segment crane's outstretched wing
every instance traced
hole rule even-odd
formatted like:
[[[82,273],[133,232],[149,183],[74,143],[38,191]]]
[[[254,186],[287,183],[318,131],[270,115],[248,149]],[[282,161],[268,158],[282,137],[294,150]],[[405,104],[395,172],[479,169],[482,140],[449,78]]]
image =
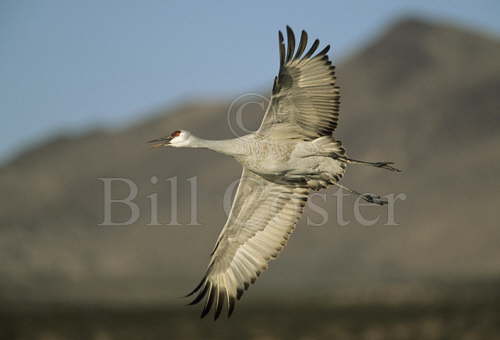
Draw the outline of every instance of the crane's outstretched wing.
[[[302,213],[308,196],[308,188],[287,186],[272,183],[244,168],[228,219],[217,240],[206,274],[199,284],[188,296],[198,293],[191,304],[196,304],[205,298],[205,302],[201,317],[205,316],[215,303],[215,319],[218,318],[226,301],[228,305],[228,317],[234,309],[235,300],[240,298],[243,293],[267,267],[269,261],[276,257],[287,241]]]
[[[336,79],[333,66],[327,55],[329,45],[314,56],[313,55],[319,45],[319,40],[316,39],[307,53],[303,55],[307,45],[307,33],[303,30],[297,50],[295,52],[295,37],[293,31],[287,26],[288,46],[286,50],[282,33],[279,31],[280,65],[279,75],[275,77],[271,100],[258,132],[263,137],[275,139],[291,139],[310,140],[322,136],[331,135],[337,125],[339,111],[340,97],[339,88],[335,85]]]

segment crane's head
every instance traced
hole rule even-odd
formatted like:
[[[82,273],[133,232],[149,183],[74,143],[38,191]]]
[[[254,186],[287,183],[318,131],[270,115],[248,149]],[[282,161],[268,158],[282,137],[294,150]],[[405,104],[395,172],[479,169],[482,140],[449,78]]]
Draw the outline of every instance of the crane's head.
[[[152,145],[155,148],[168,146],[177,147],[187,146],[191,137],[191,133],[187,131],[183,130],[175,130],[170,135],[149,141],[148,143]]]

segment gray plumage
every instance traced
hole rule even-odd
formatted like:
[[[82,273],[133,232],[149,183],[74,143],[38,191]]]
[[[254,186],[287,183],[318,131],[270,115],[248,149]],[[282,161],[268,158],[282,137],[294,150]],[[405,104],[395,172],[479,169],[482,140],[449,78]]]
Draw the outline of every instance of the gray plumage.
[[[280,70],[274,81],[271,100],[259,129],[254,133],[230,140],[212,141],[201,139],[184,130],[176,131],[169,136],[151,141],[155,146],[194,147],[203,147],[231,156],[241,163],[243,171],[228,219],[216,242],[206,274],[198,285],[188,296],[195,295],[192,305],[205,300],[202,312],[202,318],[215,306],[215,320],[219,317],[224,305],[228,305],[228,316],[233,312],[236,299],[240,299],[243,293],[267,267],[270,260],[275,258],[285,245],[302,213],[310,191],[337,185],[363,197],[367,201],[379,204],[386,202],[378,196],[358,193],[342,186],[338,183],[349,163],[366,164],[399,172],[387,162],[373,163],[353,160],[347,157],[341,143],[333,138],[332,134],[338,123],[340,96],[334,71],[327,54],[329,46],[314,55],[319,45],[317,38],[306,53],[308,36],[303,30],[296,51],[294,32],[287,26],[287,48],[283,36],[279,31]]]

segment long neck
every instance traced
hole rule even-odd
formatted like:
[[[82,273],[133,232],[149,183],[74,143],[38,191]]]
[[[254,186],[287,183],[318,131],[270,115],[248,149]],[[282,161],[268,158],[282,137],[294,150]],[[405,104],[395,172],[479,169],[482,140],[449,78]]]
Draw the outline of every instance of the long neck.
[[[244,138],[238,138],[222,140],[208,140],[193,136],[190,136],[190,142],[188,147],[199,148],[207,148],[214,151],[224,154],[232,156],[237,156],[246,153],[247,147]]]

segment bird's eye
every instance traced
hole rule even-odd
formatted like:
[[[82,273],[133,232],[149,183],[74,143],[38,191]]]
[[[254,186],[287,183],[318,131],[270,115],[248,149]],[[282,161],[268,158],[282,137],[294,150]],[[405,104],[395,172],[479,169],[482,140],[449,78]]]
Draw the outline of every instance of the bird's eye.
[[[180,135],[181,133],[181,131],[177,130],[171,133],[171,137],[176,137]]]

